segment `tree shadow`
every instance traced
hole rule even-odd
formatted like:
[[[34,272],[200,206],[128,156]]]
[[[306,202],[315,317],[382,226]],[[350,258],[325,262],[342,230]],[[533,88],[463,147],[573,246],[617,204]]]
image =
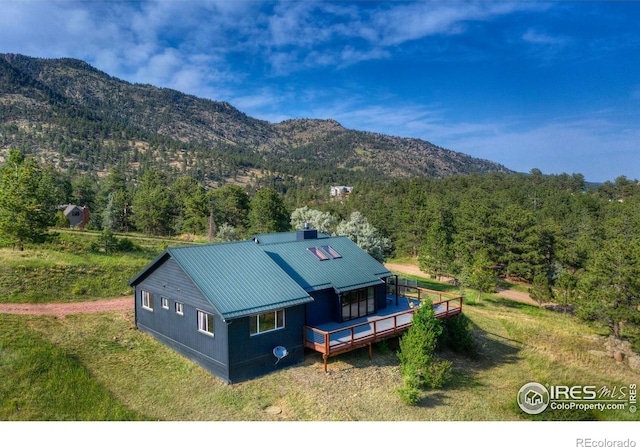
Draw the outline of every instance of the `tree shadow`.
[[[520,341],[481,329],[472,322],[471,332],[474,338],[475,348],[471,353],[457,353],[449,349],[444,349],[439,353],[440,357],[453,363],[453,373],[451,378],[443,389],[455,389],[472,388],[484,386],[483,375],[487,370],[507,364],[512,364],[520,361],[519,352],[526,345]]]
[[[421,398],[418,403],[416,407],[425,408],[435,408],[447,404],[447,396],[445,391],[439,390],[433,392],[432,390],[429,394]]]

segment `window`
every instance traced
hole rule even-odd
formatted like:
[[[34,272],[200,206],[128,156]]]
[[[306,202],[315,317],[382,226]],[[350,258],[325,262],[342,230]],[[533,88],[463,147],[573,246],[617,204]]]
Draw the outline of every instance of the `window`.
[[[375,291],[373,287],[347,292],[341,296],[342,316],[342,321],[346,321],[358,318],[375,313]]]
[[[175,302],[175,310],[176,314],[181,315],[183,315],[183,303],[179,302]]]
[[[285,326],[285,313],[283,309],[272,312],[269,312],[252,316],[250,316],[250,335],[256,335],[262,333],[284,328]]]
[[[161,307],[164,309],[169,309],[169,302],[168,298],[164,297],[161,297]]]
[[[214,320],[213,315],[197,310],[198,331],[214,336]]]
[[[306,249],[318,259],[322,261],[324,260],[328,260],[328,257],[320,250],[316,247],[309,247]]]
[[[325,252],[334,259],[342,258],[342,256],[334,249],[331,246],[327,245],[321,247],[324,252]]]
[[[142,302],[142,306],[143,308],[148,310],[153,311],[153,298],[151,293],[145,290],[141,291]]]

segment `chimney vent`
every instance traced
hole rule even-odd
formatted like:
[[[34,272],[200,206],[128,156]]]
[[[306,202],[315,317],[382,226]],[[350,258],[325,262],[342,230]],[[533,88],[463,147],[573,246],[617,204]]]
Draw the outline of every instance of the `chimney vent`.
[[[317,230],[315,229],[310,229],[308,223],[305,223],[304,228],[305,229],[297,230],[296,233],[296,240],[317,239]]]

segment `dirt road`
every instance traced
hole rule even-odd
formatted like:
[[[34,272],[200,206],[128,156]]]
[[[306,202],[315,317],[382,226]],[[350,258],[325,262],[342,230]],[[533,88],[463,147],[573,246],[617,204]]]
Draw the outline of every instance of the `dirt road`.
[[[25,304],[0,304],[0,313],[38,315],[52,315],[61,318],[74,314],[78,314],[95,313],[111,311],[122,311],[133,310],[133,296],[124,297],[87,302],[63,303]]]
[[[0,303],[0,313],[15,314],[42,315],[51,315],[61,318],[74,314],[80,314],[95,313],[113,311],[126,311],[133,310],[133,296],[123,297],[86,302],[62,303],[24,304]],[[386,263],[385,267],[394,272],[407,274],[420,277],[427,279],[431,279],[428,275],[421,271],[417,266],[404,264]],[[531,299],[527,293],[511,290],[500,290],[496,295],[512,300],[536,306],[539,305],[535,300]],[[451,278],[442,278],[446,282]]]

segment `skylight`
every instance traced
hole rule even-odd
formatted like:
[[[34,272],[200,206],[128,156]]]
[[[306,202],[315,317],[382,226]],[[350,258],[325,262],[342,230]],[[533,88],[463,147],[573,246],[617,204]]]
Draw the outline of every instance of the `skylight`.
[[[323,251],[327,253],[333,259],[343,258],[342,257],[335,249],[328,245],[326,245],[321,247]]]
[[[306,249],[318,259],[321,261],[330,259],[321,251],[321,250],[316,247],[309,247]]]

